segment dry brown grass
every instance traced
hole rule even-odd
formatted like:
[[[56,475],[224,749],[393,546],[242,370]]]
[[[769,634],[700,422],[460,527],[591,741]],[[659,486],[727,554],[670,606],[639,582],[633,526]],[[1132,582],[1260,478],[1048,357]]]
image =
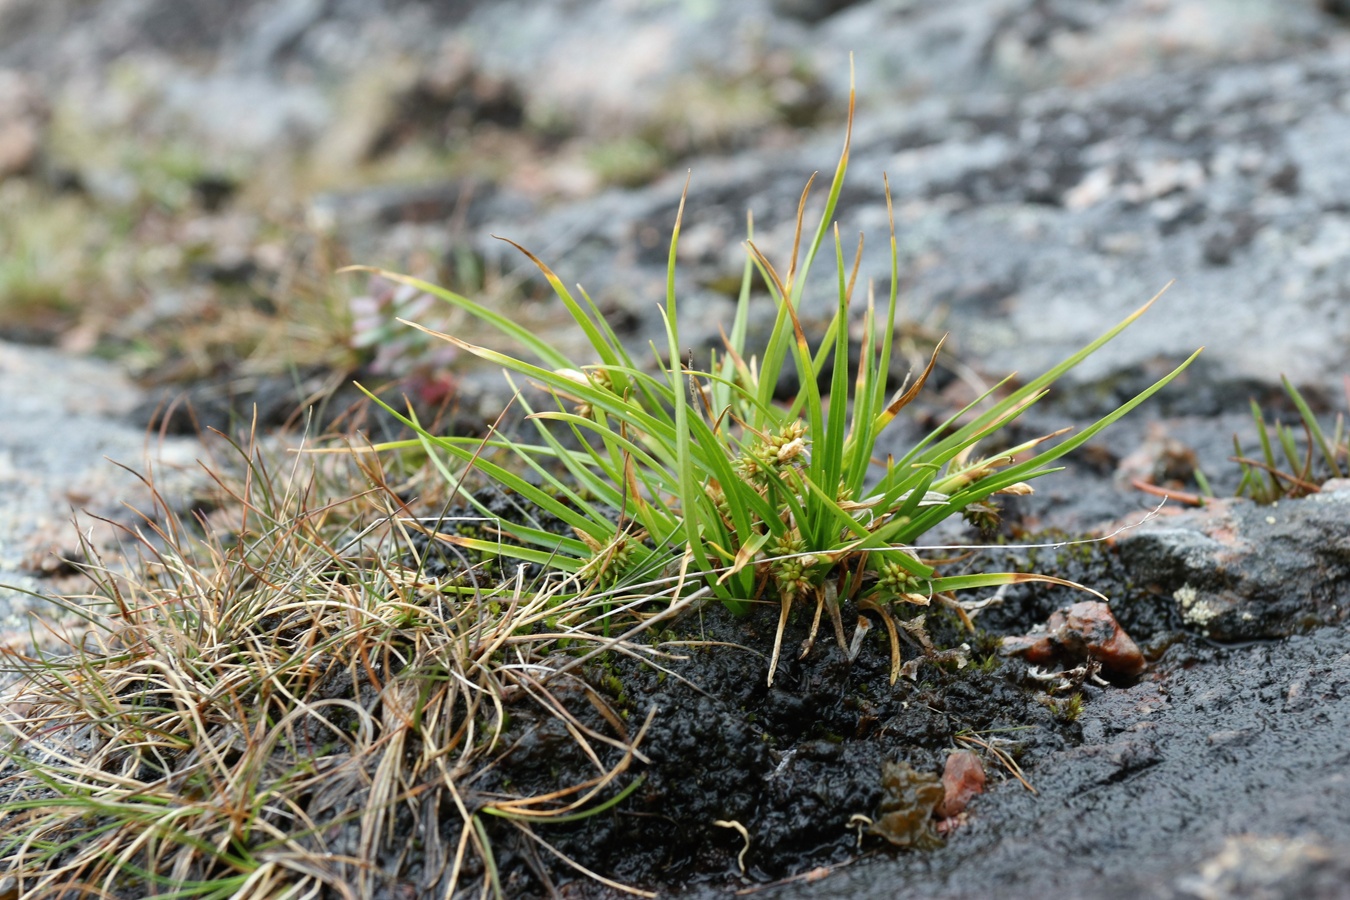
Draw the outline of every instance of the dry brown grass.
[[[505,820],[546,849],[539,825],[578,818],[611,806],[639,784],[629,771],[647,725],[632,728],[558,662],[558,641],[568,640],[573,664],[592,649],[644,652],[595,633],[595,602],[574,584],[526,582],[523,572],[488,589],[427,576],[415,557],[417,528],[383,471],[369,461],[360,472],[368,490],[335,503],[317,500],[331,489],[297,467],[282,478],[250,444],[238,477],[219,481],[229,498],[226,528],[217,524],[201,539],[161,505],[132,536],[152,562],[128,576],[96,561],[87,568],[96,589],[83,603],[90,629],[61,654],[10,654],[9,665],[22,675],[0,719],[6,737],[0,808],[0,847],[14,897],[336,897],[502,895],[489,838],[488,817]],[[597,763],[594,777],[543,796],[486,795],[473,782],[506,750],[501,739],[508,717],[525,706],[558,718]],[[610,725],[603,732],[580,722],[552,694],[564,683],[585,693]]]

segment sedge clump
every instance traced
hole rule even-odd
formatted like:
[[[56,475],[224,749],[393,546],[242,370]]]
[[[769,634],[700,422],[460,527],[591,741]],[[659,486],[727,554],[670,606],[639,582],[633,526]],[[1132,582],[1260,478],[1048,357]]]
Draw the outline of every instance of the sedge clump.
[[[731,612],[743,615],[757,599],[780,604],[779,630],[767,675],[771,684],[790,611],[798,601],[815,605],[809,647],[826,612],[841,646],[846,646],[841,607],[850,601],[878,616],[891,637],[893,682],[900,670],[898,606],[956,605],[953,592],[1031,581],[1071,584],[1053,576],[1010,572],[945,575],[913,548],[918,538],[951,515],[988,519],[998,495],[1028,493],[1030,480],[1056,470],[1051,465],[1147,399],[1178,375],[1191,359],[1112,412],[1072,436],[1056,431],[983,458],[975,450],[1044,396],[1049,386],[1132,323],[1153,301],[1040,377],[1009,391],[1011,376],[941,424],[900,458],[875,459],[879,437],[921,392],[939,357],[895,393],[887,385],[896,325],[899,265],[889,187],[891,274],[888,300],[879,312],[872,291],[861,304],[855,298],[863,242],[849,266],[834,217],[849,161],[853,97],[847,135],[819,221],[804,243],[809,181],[799,203],[793,247],[785,265],[777,268],[754,242],[753,218],[748,218],[747,254],[736,311],[722,351],[701,362],[685,354],[680,337],[675,265],[687,185],[670,240],[663,319],[667,345],[644,365],[630,355],[583,288],[574,296],[548,266],[524,248],[511,242],[537,266],[590,344],[595,357],[582,363],[565,357],[552,343],[482,303],[415,278],[374,270],[377,275],[434,295],[468,313],[529,351],[515,356],[422,328],[427,333],[515,374],[551,395],[553,408],[535,410],[518,390],[515,397],[537,428],[538,441],[523,442],[494,431],[487,440],[433,434],[413,416],[385,407],[417,435],[376,449],[423,448],[452,485],[461,486],[472,468],[566,523],[572,534],[503,521],[503,542],[452,538],[465,548],[502,553],[569,574],[578,593],[591,592],[599,609],[610,610],[618,590],[664,580],[716,598]],[[826,246],[833,250],[837,274],[832,318],[818,342],[809,341],[801,321],[809,272]],[[765,346],[747,347],[749,300],[757,278],[777,305]],[[790,403],[774,401],[781,375],[791,369],[801,387]],[[859,363],[850,373],[850,322],[861,305]],[[827,390],[819,382],[832,364]],[[461,487],[466,502],[479,502]]]

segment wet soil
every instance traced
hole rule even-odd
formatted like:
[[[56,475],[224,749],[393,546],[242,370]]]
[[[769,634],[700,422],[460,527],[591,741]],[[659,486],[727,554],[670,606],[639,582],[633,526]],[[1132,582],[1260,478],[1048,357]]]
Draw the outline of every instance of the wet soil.
[[[1092,585],[1112,597],[1114,613],[1144,651],[1150,667],[1139,679],[1092,680],[1048,690],[1023,661],[998,654],[1000,637],[1028,632],[1081,593],[1031,584],[1010,590],[967,631],[952,614],[927,610],[930,634],[941,648],[968,644],[969,665],[922,663],[914,679],[889,683],[889,653],[884,628],[873,628],[854,662],[835,644],[827,619],[812,651],[799,658],[812,610],[800,604],[790,623],[774,685],[765,684],[778,610],[765,608],[739,620],[712,605],[652,638],[664,671],[626,656],[604,657],[554,686],[564,705],[586,726],[612,735],[614,713],[629,736],[651,715],[640,749],[646,755],[609,791],[642,780],[624,801],[589,819],[535,829],[563,856],[599,874],[667,896],[880,897],[1072,896],[1262,897],[1350,897],[1350,811],[1350,647],[1344,627],[1326,628],[1277,642],[1225,647],[1188,629],[1167,597],[1133,584],[1113,547],[1097,542],[1041,551],[996,551],[979,566],[1051,572]],[[475,788],[486,795],[543,793],[596,776],[597,768],[556,719],[524,708],[512,721],[507,754]],[[889,839],[868,826],[882,810],[916,798],[883,789],[883,765],[900,762],[936,780],[949,753],[975,748],[991,782],[957,823],[938,821],[928,804],[910,817],[912,831]],[[490,831],[504,885],[512,897],[613,896],[498,819]],[[1027,790],[990,748],[1015,761],[1035,791]],[[601,751],[604,766],[618,762],[620,750]],[[844,609],[850,633],[856,610]]]
[[[998,741],[1025,766],[1078,742],[1078,730],[1027,677],[1024,664],[999,659],[986,639],[973,636],[972,662],[960,671],[950,664],[922,666],[916,680],[889,684],[889,652],[883,629],[874,630],[854,663],[835,644],[826,622],[812,652],[797,660],[811,618],[804,608],[791,624],[772,688],[765,682],[778,614],[768,608],[739,621],[715,606],[670,632],[655,646],[682,658],[662,661],[669,674],[627,657],[609,658],[586,670],[582,678],[634,730],[654,708],[654,717],[640,748],[650,761],[633,772],[644,781],[626,801],[607,812],[570,825],[540,828],[540,834],[572,860],[623,882],[661,891],[698,885],[719,889],[762,884],[878,850],[889,843],[854,816],[875,819],[883,800],[883,764],[899,761],[936,779],[961,736]],[[542,793],[595,776],[595,768],[557,721],[522,715],[513,724],[514,746],[483,788]],[[562,867],[546,862],[543,872],[529,842],[504,825],[493,844],[514,896],[544,896],[547,880],[574,880]],[[932,800],[893,840],[922,845],[935,835]],[[579,686],[571,710],[598,730],[606,730],[602,716],[587,710]],[[737,828],[717,823],[738,822],[749,834],[749,849]]]
[[[1173,645],[1139,684],[1094,695],[1079,718],[1081,740],[1039,758],[1031,775],[1038,797],[1005,782],[974,801],[969,824],[934,853],[878,856],[815,885],[796,883],[768,895],[778,898],[853,897],[1033,897],[1060,896],[1200,898],[1217,897],[1350,897],[1350,750],[1350,635],[1339,625],[1274,642],[1238,647],[1208,646],[1191,638]]]
[[[1071,590],[1030,585],[1011,590],[968,631],[950,610],[908,608],[902,615],[925,614],[928,633],[940,649],[966,645],[966,664],[932,661],[917,664],[912,677],[890,682],[890,648],[884,627],[873,627],[852,662],[836,642],[827,616],[811,651],[803,653],[814,610],[805,602],[793,609],[773,686],[766,679],[779,614],[776,602],[739,619],[711,604],[651,637],[657,665],[621,654],[606,655],[548,684],[576,722],[601,734],[628,739],[652,716],[639,748],[644,756],[610,790],[608,796],[640,779],[630,795],[610,809],[579,821],[534,828],[561,856],[609,878],[664,894],[690,892],[717,895],[790,883],[864,860],[914,856],[914,866],[965,841],[970,824],[986,819],[980,798],[961,821],[940,823],[919,785],[939,778],[948,755],[959,749],[976,749],[997,791],[1030,794],[1001,757],[1016,763],[1034,786],[1046,761],[1068,756],[1085,745],[1083,721],[1104,696],[1129,694],[1135,681],[1077,683],[1049,691],[1023,661],[999,654],[1000,637],[1030,631],[1055,610],[1084,597]],[[562,722],[531,702],[519,704],[504,743],[510,749],[472,789],[485,797],[543,794],[596,777],[598,768]],[[1027,570],[1038,565],[1130,598],[1121,615],[1154,656],[1190,652],[1161,602],[1129,586],[1111,550],[1101,543],[1042,553],[1041,560],[1008,551],[979,564]],[[493,820],[490,835],[503,883],[512,897],[610,895],[502,820]],[[882,769],[896,762],[909,766],[919,780],[886,789]],[[869,825],[899,805],[905,813],[899,831]],[[603,767],[618,764],[623,751],[592,741]],[[847,603],[842,616],[850,636],[859,613]],[[904,646],[905,659],[923,657],[918,646]],[[503,514],[511,514],[508,498],[496,498]]]

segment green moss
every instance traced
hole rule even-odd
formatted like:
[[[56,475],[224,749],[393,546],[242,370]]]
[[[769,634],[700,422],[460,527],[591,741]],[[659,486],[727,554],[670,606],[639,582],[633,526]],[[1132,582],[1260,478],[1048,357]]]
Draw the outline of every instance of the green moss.
[[[1076,692],[1068,696],[1060,698],[1046,697],[1041,700],[1051,711],[1057,720],[1067,723],[1071,723],[1078,720],[1084,709],[1084,700],[1081,692]]]

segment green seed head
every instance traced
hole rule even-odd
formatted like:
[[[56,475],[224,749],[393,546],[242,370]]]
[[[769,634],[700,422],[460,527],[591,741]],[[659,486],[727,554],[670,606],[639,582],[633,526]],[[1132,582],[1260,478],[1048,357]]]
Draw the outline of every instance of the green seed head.
[[[920,579],[911,572],[899,564],[893,561],[887,561],[880,564],[878,586],[885,592],[900,595],[917,592],[922,585]]]
[[[748,481],[765,482],[768,473],[776,471],[791,464],[809,452],[808,443],[805,437],[806,425],[799,419],[775,432],[754,440],[734,465],[737,473]]]
[[[812,589],[815,585],[813,571],[818,562],[816,556],[809,554],[800,556],[806,547],[798,529],[794,528],[773,543],[770,556],[782,556],[787,558],[774,560],[770,568],[771,575],[781,595],[790,598]]]

